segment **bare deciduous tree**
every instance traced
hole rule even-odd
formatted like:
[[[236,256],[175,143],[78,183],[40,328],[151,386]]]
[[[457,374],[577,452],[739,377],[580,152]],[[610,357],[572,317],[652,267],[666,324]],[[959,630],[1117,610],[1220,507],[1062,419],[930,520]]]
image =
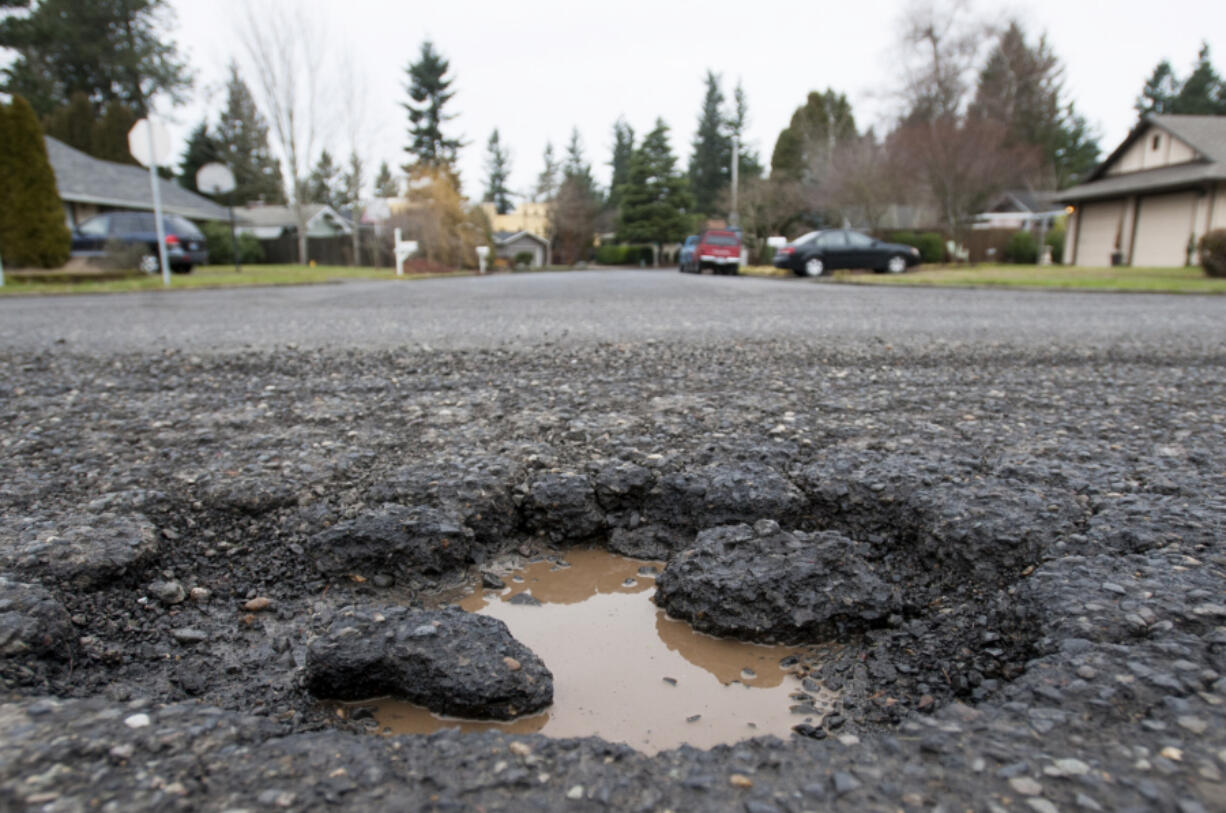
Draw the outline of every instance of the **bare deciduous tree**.
[[[970,0],[913,0],[901,17],[897,49],[902,74],[898,92],[904,107],[903,118],[907,120],[937,119],[948,116],[958,116],[964,108],[980,53],[991,36],[992,28],[974,14]]]
[[[1008,146],[1006,128],[998,122],[975,118],[959,121],[949,115],[936,120],[904,124],[890,136],[886,147],[899,161],[900,177],[908,177],[924,189],[939,212],[943,223],[956,238],[960,238],[972,215],[983,207],[992,196],[1007,188],[1026,184],[1040,170],[1041,158],[1038,148],[1022,145]]]
[[[864,136],[840,145],[834,153],[830,171],[823,186],[819,188],[820,198],[812,202],[819,208],[837,212],[845,219],[857,225],[863,225],[874,231],[880,228],[891,205],[915,196],[914,190],[909,188],[909,179],[896,154],[879,142],[871,131]]]
[[[239,22],[238,38],[244,47],[254,75],[254,87],[271,127],[286,166],[292,204],[298,229],[299,262],[307,261],[307,225],[306,210],[308,178],[321,128],[320,101],[324,90],[320,85],[326,75],[323,68],[326,54],[325,41],[312,16],[279,0],[246,4]]]

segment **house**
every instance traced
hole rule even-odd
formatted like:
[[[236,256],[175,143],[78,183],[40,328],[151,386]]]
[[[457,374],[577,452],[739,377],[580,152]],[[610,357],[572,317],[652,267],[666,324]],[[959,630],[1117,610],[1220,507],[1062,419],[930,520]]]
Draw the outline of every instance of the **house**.
[[[55,175],[68,226],[74,228],[87,218],[104,211],[121,210],[153,211],[150,172],[145,168],[95,158],[75,149],[48,135],[45,140],[49,161]],[[158,178],[159,190],[163,211],[196,221],[207,220],[227,221],[229,217],[227,209],[166,179]]]
[[[1058,218],[1066,214],[1066,207],[1056,199],[1058,193],[1053,191],[1007,190],[998,195],[982,212],[976,215],[972,229],[1007,229],[1013,231],[1025,230],[1038,231],[1049,230]]]
[[[239,211],[239,233],[249,233],[261,240],[274,240],[281,237],[297,234],[298,220],[294,207],[286,205],[254,205]],[[308,237],[332,237],[352,234],[351,223],[328,204],[304,204],[304,210]]]
[[[525,231],[547,240],[550,238],[549,223],[549,204],[545,202],[537,202],[525,201],[512,211],[505,214],[498,214],[493,203],[482,203],[481,207],[490,223],[492,231],[514,233]]]
[[[516,255],[523,253],[532,254],[531,267],[539,268],[551,264],[551,254],[549,242],[542,237],[525,230],[515,232],[505,231],[493,231],[494,249],[495,257],[506,258],[513,266]]]
[[[1074,207],[1068,220],[1065,256],[1066,263],[1089,266],[1120,264],[1139,266],[1182,266],[1196,261],[1196,243],[1207,230],[1226,228],[1226,116],[1154,115],[1143,118],[1111,155],[1090,174],[1084,183],[1061,192],[1057,199]]]

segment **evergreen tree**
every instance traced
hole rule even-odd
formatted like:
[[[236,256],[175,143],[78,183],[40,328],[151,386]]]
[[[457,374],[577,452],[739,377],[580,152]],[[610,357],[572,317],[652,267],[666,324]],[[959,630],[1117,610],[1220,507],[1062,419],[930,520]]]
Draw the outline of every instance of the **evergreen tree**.
[[[612,171],[607,203],[612,208],[616,210],[620,206],[621,196],[621,188],[629,181],[630,165],[634,150],[634,131],[623,118],[618,118],[613,127],[614,142],[610,164]]]
[[[364,163],[356,151],[351,151],[347,165],[341,174],[337,190],[337,198],[341,205],[351,207],[356,206],[361,200],[365,169]]]
[[[647,135],[632,156],[628,183],[623,187],[617,232],[620,240],[627,242],[665,243],[682,240],[691,228],[688,213],[694,204],[686,181],[675,169],[676,161],[668,141],[668,128],[662,119],[657,119],[655,128]]]
[[[309,202],[328,205],[336,209],[341,206],[338,177],[341,171],[339,166],[335,164],[329,151],[325,149],[321,153],[317,163],[309,176],[307,198]]]
[[[492,132],[487,143],[487,155],[485,165],[487,176],[484,200],[493,203],[498,214],[506,214],[512,209],[511,194],[507,187],[510,170],[510,159],[509,150],[502,145],[497,127]]]
[[[1226,115],[1226,84],[1211,64],[1209,46],[1203,42],[1197,60],[1190,75],[1181,81],[1168,61],[1164,60],[1158,63],[1136,100],[1135,107],[1140,114],[1161,114]]]
[[[969,116],[1001,123],[1006,131],[1005,146],[1029,145],[1039,149],[1048,179],[1059,187],[1073,183],[1094,168],[1098,153],[1097,143],[1085,121],[1069,103],[1064,103],[1060,63],[1042,36],[1033,47],[1027,41],[1018,22],[1012,22],[1000,35],[979,75],[975,96],[968,110]]]
[[[20,96],[14,96],[11,105],[0,105],[0,255],[9,267],[59,268],[69,259],[70,234],[65,222],[64,212],[58,193],[55,176],[48,159],[42,129],[33,108]]]
[[[720,77],[708,69],[705,79],[706,87],[690,159],[688,173],[696,211],[709,215],[716,214],[719,194],[730,183],[731,140],[728,133],[723,108],[725,98],[720,87]]]
[[[734,93],[734,105],[733,112],[727,123],[731,136],[735,136],[739,146],[739,153],[738,169],[741,179],[758,178],[763,174],[763,168],[758,153],[747,146],[744,135],[748,125],[748,103],[746,94],[739,80]]]
[[[577,182],[588,197],[596,198],[596,184],[591,172],[591,165],[587,161],[583,152],[583,145],[578,129],[574,126],[567,148],[566,157],[562,167],[562,180],[573,180]]]
[[[399,190],[398,185],[391,173],[388,163],[384,160],[381,164],[374,181],[376,197],[385,198],[395,198],[399,197]]]
[[[169,94],[177,104],[191,85],[190,71],[167,34],[173,27],[172,10],[166,0],[40,0],[26,16],[12,15],[0,21],[0,48],[12,49],[16,57],[3,71],[2,90],[15,94],[29,94],[29,101],[42,116],[68,104],[75,93],[84,93],[98,111],[106,102],[120,101],[142,118],[148,111],[150,98],[159,93]]]
[[[106,104],[104,114],[96,125],[92,147],[90,154],[103,160],[134,165],[140,164],[131,154],[128,136],[131,129],[140,118],[133,109],[120,101],[114,100]]]
[[[252,93],[239,74],[237,65],[232,62],[229,67],[229,75],[225,108],[214,135],[218,150],[217,160],[227,165],[234,175],[236,184],[234,192],[217,198],[224,204],[238,206],[253,201],[282,204],[286,202],[284,182],[279,162],[273,157],[268,141],[269,129],[256,104]]]
[[[547,202],[553,199],[557,191],[559,167],[554,155],[554,150],[551,142],[547,142],[543,154],[544,167],[538,177],[534,193],[534,199]]]
[[[75,92],[68,103],[58,108],[43,119],[44,131],[46,135],[53,137],[73,148],[89,154],[93,148],[96,124],[98,117],[96,109],[84,92]]]
[[[418,168],[445,168],[457,179],[455,166],[458,149],[464,145],[461,139],[445,137],[442,129],[444,123],[455,117],[444,113],[444,108],[454,95],[449,89],[455,79],[445,76],[450,68],[449,62],[438,53],[429,39],[421,44],[419,59],[406,68],[409,82],[406,88],[410,101],[403,104],[410,120],[409,143],[404,149],[413,158],[404,168],[406,172]]]
[[[823,93],[810,92],[804,105],[796,109],[787,127],[779,134],[771,159],[771,177],[781,180],[795,180],[811,186],[820,184],[821,177],[827,173],[836,148],[842,144],[853,142],[858,137],[851,105],[844,94],[828,89]]]
[[[217,141],[209,132],[207,122],[202,121],[190,134],[181,160],[178,181],[181,186],[194,192],[200,193],[196,180],[196,176],[201,167],[209,163],[219,161],[220,151]]]

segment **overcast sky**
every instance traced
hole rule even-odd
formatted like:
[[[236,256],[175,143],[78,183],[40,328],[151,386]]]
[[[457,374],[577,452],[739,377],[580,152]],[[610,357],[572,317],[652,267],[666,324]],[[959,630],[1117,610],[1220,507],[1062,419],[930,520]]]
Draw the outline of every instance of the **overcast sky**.
[[[893,44],[904,3],[879,0],[771,2],[627,0],[614,5],[560,0],[393,2],[389,0],[293,0],[289,6],[327,31],[327,58],[350,61],[367,120],[364,150],[373,166],[386,159],[394,168],[404,161],[407,121],[403,108],[406,65],[418,55],[420,42],[428,37],[449,61],[455,81],[450,132],[468,141],[459,159],[465,193],[474,198],[481,194],[486,139],[496,126],[512,153],[511,188],[528,191],[540,170],[546,140],[560,154],[573,126],[577,126],[599,181],[608,183],[612,123],[622,114],[641,137],[660,115],[671,127],[672,146],[684,165],[694,133],[708,67],[722,75],[727,96],[741,80],[749,101],[748,143],[767,165],[776,137],[810,90],[832,87],[849,95],[859,126],[885,126],[896,108],[888,93],[899,72]],[[1203,39],[1210,44],[1216,66],[1226,74],[1226,3],[1219,0],[1031,0],[1027,3],[979,0],[971,7],[991,20],[1019,19],[1033,38],[1043,32],[1064,64],[1067,94],[1101,134],[1104,154],[1118,144],[1135,120],[1133,101],[1156,63],[1166,57],[1185,76]],[[168,111],[178,154],[187,131],[206,115],[213,121],[222,102],[226,66],[232,56],[244,58],[236,27],[245,0],[170,0],[178,15],[174,37],[196,71],[197,85],[192,104]],[[335,153],[347,153],[346,137],[339,125],[344,90],[336,89],[326,107]]]

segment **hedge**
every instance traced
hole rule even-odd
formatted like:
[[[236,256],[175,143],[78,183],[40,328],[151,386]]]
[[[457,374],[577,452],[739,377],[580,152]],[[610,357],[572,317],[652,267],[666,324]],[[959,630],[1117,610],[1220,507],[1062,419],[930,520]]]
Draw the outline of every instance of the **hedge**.
[[[915,247],[920,251],[922,261],[928,263],[939,263],[945,261],[945,238],[938,232],[927,232],[917,233],[910,231],[900,231],[887,235],[887,241]]]
[[[229,223],[205,222],[200,227],[205,237],[211,264],[230,264],[234,262],[232,237]],[[253,234],[243,233],[238,236],[239,261],[243,264],[256,264],[264,261],[265,257],[263,246]]]
[[[654,258],[653,247],[649,245],[603,245],[596,248],[595,253],[595,261],[600,264],[607,265],[637,265],[641,262],[650,265]]]
[[[1035,264],[1038,259],[1038,242],[1035,236],[1029,231],[1023,230],[1012,235],[1005,247],[1004,258],[1007,262],[1021,264]]]

